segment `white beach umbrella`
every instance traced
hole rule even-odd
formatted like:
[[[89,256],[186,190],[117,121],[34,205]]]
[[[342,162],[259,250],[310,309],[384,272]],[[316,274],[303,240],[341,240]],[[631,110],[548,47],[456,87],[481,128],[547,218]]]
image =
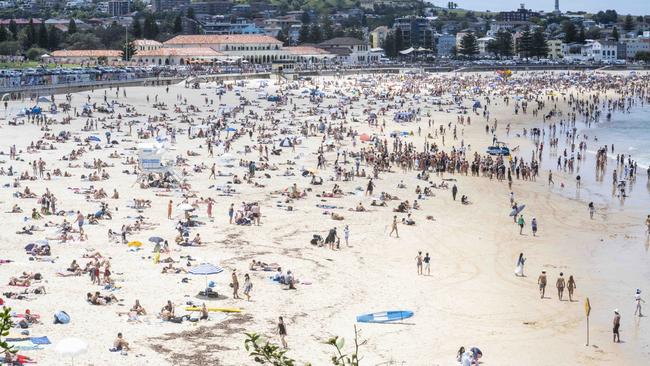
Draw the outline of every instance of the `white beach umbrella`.
[[[77,338],[65,338],[56,344],[55,351],[60,354],[70,356],[72,360],[72,365],[74,365],[74,357],[79,355],[83,353],[87,350],[88,344],[84,340]]]
[[[177,208],[184,211],[189,211],[194,210],[194,207],[191,205],[187,203],[183,203],[183,204],[178,205]]]

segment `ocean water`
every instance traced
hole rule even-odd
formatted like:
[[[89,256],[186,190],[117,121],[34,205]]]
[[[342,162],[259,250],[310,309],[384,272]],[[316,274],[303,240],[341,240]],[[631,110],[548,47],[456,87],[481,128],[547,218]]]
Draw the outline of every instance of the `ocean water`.
[[[650,180],[646,171],[650,163],[650,105],[632,107],[629,112],[614,112],[609,122],[603,116],[600,122],[589,125],[577,121],[578,132],[581,142],[583,134],[587,136],[587,153],[583,160],[576,163],[576,169],[571,179],[561,179],[556,175],[558,182],[549,189],[565,197],[582,201],[586,203],[593,202],[597,205],[645,210],[650,206]],[[624,168],[615,162],[616,154],[625,154],[626,160],[629,154],[633,161],[637,161],[637,175],[635,181],[626,181],[626,197],[621,197],[619,190],[612,184],[614,168],[620,174]],[[541,178],[545,180],[549,169],[556,173],[556,165],[557,157],[565,148],[570,151],[570,148],[561,137],[559,147],[554,154],[550,149],[546,149],[542,162]],[[610,159],[603,174],[597,174],[595,166],[596,156],[596,151],[604,145],[608,145],[608,154]],[[578,190],[575,180],[577,173],[582,177],[582,187]],[[611,144],[614,144],[614,153],[611,152]],[[544,142],[548,145],[548,139]]]
[[[613,114],[610,121],[602,121],[594,125],[588,129],[583,129],[581,132],[589,136],[589,150],[595,149],[606,144],[610,145],[614,143],[614,154],[609,153],[614,157],[619,154],[631,155],[632,159],[638,162],[638,171],[647,169],[650,164],[650,104],[643,107],[636,107],[631,109],[629,113],[624,113],[618,112]],[[598,138],[598,142],[593,142],[593,137]]]

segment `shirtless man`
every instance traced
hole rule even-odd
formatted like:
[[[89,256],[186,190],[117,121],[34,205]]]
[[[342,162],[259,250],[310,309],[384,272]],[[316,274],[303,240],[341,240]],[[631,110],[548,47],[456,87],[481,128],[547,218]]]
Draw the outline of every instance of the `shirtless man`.
[[[417,256],[416,257],[417,273],[418,275],[422,275],[423,273],[423,262],[422,253],[423,252],[419,251]]]
[[[544,271],[542,271],[542,272],[538,278],[539,291],[542,299],[544,298],[545,293],[545,289],[547,282],[546,272]]]

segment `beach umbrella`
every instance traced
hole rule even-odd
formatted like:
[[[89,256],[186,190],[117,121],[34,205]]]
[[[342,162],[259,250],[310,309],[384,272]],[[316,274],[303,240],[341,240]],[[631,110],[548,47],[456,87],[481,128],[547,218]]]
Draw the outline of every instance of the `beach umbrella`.
[[[155,237],[151,237],[148,239],[150,242],[159,243],[164,241],[164,239],[160,237],[154,236]]]
[[[142,242],[138,241],[132,241],[127,244],[128,247],[134,247],[138,248],[142,246],[143,244]]]
[[[189,211],[194,210],[194,207],[191,205],[187,203],[183,203],[183,204],[178,205],[177,208],[184,211]]]
[[[66,338],[57,343],[55,347],[55,351],[60,354],[70,356],[72,360],[72,365],[74,365],[74,357],[79,355],[83,353],[87,350],[88,345],[84,340],[77,338]]]
[[[370,136],[368,134],[364,133],[360,135],[360,140],[363,141],[368,141],[370,140]]]
[[[218,266],[208,263],[204,263],[192,268],[187,272],[193,275],[197,275],[204,276],[206,284],[206,290],[208,287],[207,276],[220,273],[224,271],[224,269]]]

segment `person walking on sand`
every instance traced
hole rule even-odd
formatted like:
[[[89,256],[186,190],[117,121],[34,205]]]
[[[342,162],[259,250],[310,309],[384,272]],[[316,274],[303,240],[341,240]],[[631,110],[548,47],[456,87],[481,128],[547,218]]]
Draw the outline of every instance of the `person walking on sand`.
[[[621,317],[617,308],[614,310],[613,327],[613,342],[618,343],[620,343],[620,332],[619,334],[620,323]]]
[[[524,215],[520,215],[517,221],[518,226],[519,224],[520,230],[519,234],[522,235],[523,235],[523,230],[525,223],[523,216]]]
[[[515,275],[519,277],[524,277],[524,265],[526,260],[523,255],[523,253],[520,253],[518,258],[515,271]]]
[[[558,293],[558,299],[562,302],[564,289],[566,285],[565,280],[563,276],[563,274],[561,271],[560,275],[556,281],[556,286]]]
[[[636,316],[638,312],[638,316],[640,317],[643,317],[642,312],[642,308],[641,304],[642,302],[645,303],[645,302],[641,297],[641,291],[640,289],[636,289],[635,296],[635,300],[636,306],[634,315]]]
[[[345,225],[344,230],[344,239],[347,247],[348,246],[349,248],[349,239],[350,233],[349,226],[347,225]]]
[[[593,218],[595,211],[595,207],[593,202],[591,202],[588,204],[589,216],[590,214],[590,219],[594,219]],[[650,219],[650,214],[649,217]]]
[[[250,279],[250,277],[248,273],[246,273],[244,279],[244,293],[247,298],[247,301],[250,301],[251,298],[250,293],[252,289],[253,285]]]
[[[537,229],[538,229],[537,225],[537,221],[536,218],[533,218],[531,222],[531,228],[533,236],[536,236]]]
[[[554,185],[553,177],[552,172],[549,168],[548,179],[548,183],[549,187],[550,185]]]
[[[167,216],[170,221],[172,219],[172,215],[173,201],[171,200],[169,200],[167,210]]]
[[[423,261],[422,252],[420,251],[419,250],[418,254],[415,259],[416,259],[417,273],[418,275],[422,275],[423,273]]]
[[[371,177],[370,180],[368,182],[366,191],[366,195],[371,196],[373,192],[374,188],[374,185],[373,180]]]
[[[424,267],[425,272],[426,270],[426,275],[429,276],[430,276],[430,263],[431,259],[428,252],[425,255],[424,259],[423,257]]]
[[[458,194],[458,189],[456,185],[454,184],[452,188],[452,196],[454,201],[456,200],[457,192]]]
[[[231,204],[228,211],[229,219],[229,224],[232,224],[232,222],[234,214],[234,205],[232,202]]]
[[[541,298],[543,299],[545,294],[545,289],[547,282],[547,278],[545,270],[544,272],[543,270],[538,278],[538,280],[539,290]]]
[[[209,219],[211,219],[213,218],[212,214],[213,204],[214,202],[212,198],[209,198],[207,204],[207,214]]]
[[[238,294],[239,284],[236,272],[236,269],[232,271],[231,278],[232,281],[231,284],[233,291],[233,297],[234,299],[238,299],[240,298]]]
[[[396,234],[396,238],[399,238],[399,235],[397,225],[397,216],[395,215],[393,219],[392,226],[390,233],[389,232],[389,237],[391,237],[394,231]]]
[[[288,347],[286,340],[287,332],[285,324],[282,316],[280,316],[278,322],[278,332],[283,348],[287,349]]]
[[[570,275],[568,280],[567,283],[567,288],[570,302],[574,302],[573,301],[572,299],[574,290],[577,288],[573,275]]]

